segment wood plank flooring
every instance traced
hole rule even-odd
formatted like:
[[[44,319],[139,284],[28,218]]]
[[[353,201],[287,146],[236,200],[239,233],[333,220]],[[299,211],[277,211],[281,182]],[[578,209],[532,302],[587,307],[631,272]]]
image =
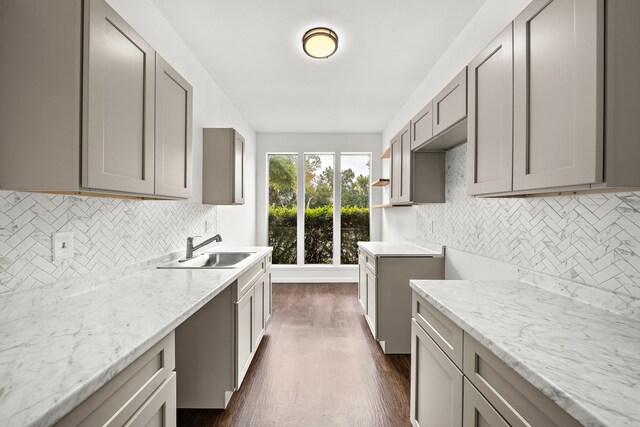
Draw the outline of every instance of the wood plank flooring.
[[[178,410],[178,426],[257,426],[261,427],[316,426],[409,426],[409,391],[410,355],[385,356],[369,331],[357,298],[357,284],[273,284],[273,315],[262,342],[240,390],[236,392],[226,410]]]

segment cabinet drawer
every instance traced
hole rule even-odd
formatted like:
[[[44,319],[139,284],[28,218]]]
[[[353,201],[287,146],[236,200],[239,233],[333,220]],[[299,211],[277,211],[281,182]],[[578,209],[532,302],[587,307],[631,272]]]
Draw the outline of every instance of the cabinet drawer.
[[[376,269],[376,257],[363,250],[360,250],[360,257],[362,261],[364,261],[365,265],[375,274],[373,275],[377,274]]]
[[[433,135],[436,136],[454,124],[466,117],[467,113],[467,68],[465,67],[433,100]]]
[[[420,296],[413,292],[412,305],[412,316],[416,321],[429,335],[438,345],[449,358],[455,363],[458,368],[462,369],[463,363],[463,330],[455,324],[432,305]]]
[[[272,257],[273,259],[272,253],[269,253],[266,258],[266,267],[267,269],[271,268],[272,264]]]
[[[265,257],[251,267],[248,271],[238,278],[237,282],[236,297],[235,301],[237,301],[243,297],[251,288],[258,280],[266,270],[266,257]]]
[[[138,426],[155,427],[175,427],[177,423],[176,392],[176,373],[174,372],[153,394],[126,423],[123,427],[134,427]]]
[[[427,141],[433,137],[433,126],[432,103],[427,104],[421,111],[412,118],[410,123],[411,127],[410,133],[411,143],[411,150],[415,150]]]
[[[464,382],[463,419],[463,427],[510,427],[508,423],[502,417],[487,401],[469,381],[465,378]]]
[[[121,426],[134,414],[162,383],[170,377],[175,367],[175,335],[172,331],[170,334],[137,359],[130,365],[63,418],[56,426]]]
[[[582,425],[578,422],[496,356],[465,332],[464,337],[464,374],[471,382],[499,412],[511,426],[516,427],[577,427]]]

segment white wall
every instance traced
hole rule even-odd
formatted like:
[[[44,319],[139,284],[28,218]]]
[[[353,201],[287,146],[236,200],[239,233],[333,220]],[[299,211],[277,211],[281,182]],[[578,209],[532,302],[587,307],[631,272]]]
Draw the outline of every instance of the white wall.
[[[529,4],[531,0],[487,0],[442,56],[420,85],[394,117],[384,130],[382,137],[382,149],[388,148],[390,139],[430,100],[456,75],[501,31]],[[416,208],[394,208],[384,210],[382,217],[382,238],[387,241],[403,240],[403,236],[416,236]],[[389,160],[383,166],[383,174],[389,177],[390,171]],[[384,197],[388,200],[388,189]]]
[[[381,177],[381,161],[379,157],[381,142],[381,134],[369,133],[257,133],[257,244],[262,245],[267,245],[267,223],[268,217],[267,196],[268,192],[267,171],[267,153],[276,152],[366,152],[371,153],[371,176],[373,181]],[[357,281],[357,267],[307,266],[281,267],[274,266],[274,281],[310,282],[315,281]],[[381,240],[381,213],[379,209],[373,209],[371,221],[371,240]],[[371,195],[371,204],[379,204],[381,200],[381,190],[377,187],[373,187]]]
[[[202,128],[207,127],[232,127],[239,131],[246,139],[246,204],[242,206],[218,206],[218,230],[222,235],[226,244],[254,245],[256,240],[255,217],[256,212],[255,195],[255,163],[256,133],[228,98],[151,0],[107,0],[110,5],[167,61],[193,85],[193,142],[194,164],[193,201],[202,201]]]

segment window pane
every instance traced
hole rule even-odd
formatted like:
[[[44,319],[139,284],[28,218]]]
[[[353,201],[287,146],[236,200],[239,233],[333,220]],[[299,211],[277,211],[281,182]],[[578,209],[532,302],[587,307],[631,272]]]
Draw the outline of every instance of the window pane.
[[[369,211],[370,195],[370,156],[361,154],[341,155],[341,264],[358,264],[358,252],[357,241],[370,241]]]
[[[305,154],[305,186],[304,245],[305,249],[304,264],[333,264],[333,186],[334,175],[333,164],[333,154]]]
[[[269,209],[268,230],[268,244],[273,247],[273,264],[297,264],[297,154],[270,154],[268,158],[269,185],[268,190]]]

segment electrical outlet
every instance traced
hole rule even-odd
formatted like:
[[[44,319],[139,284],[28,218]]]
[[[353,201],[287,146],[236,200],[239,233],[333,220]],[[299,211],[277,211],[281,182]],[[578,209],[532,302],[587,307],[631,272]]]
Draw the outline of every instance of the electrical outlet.
[[[61,261],[61,260],[73,258],[74,254],[74,241],[73,232],[59,232],[53,234],[53,261]]]

